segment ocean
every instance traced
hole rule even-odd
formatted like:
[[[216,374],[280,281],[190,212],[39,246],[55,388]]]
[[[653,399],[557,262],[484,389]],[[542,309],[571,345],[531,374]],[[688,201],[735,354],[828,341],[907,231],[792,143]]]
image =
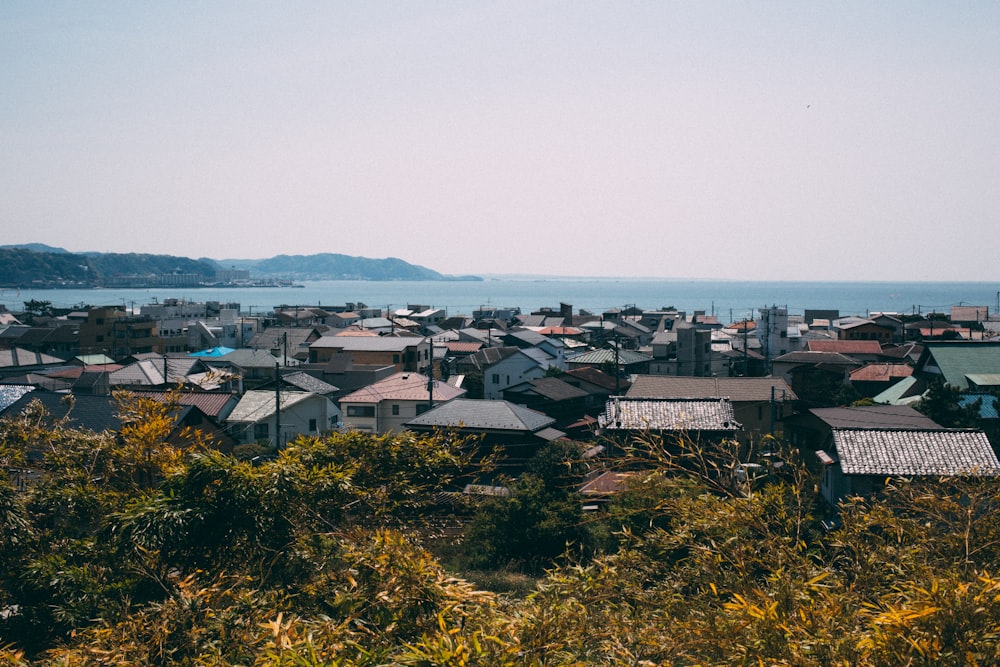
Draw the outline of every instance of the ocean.
[[[130,309],[168,298],[241,304],[242,313],[257,314],[282,304],[332,306],[363,303],[370,307],[398,309],[411,304],[443,308],[451,315],[468,314],[482,307],[518,307],[526,313],[545,307],[558,309],[560,301],[595,313],[633,305],[646,309],[675,308],[689,314],[698,311],[717,315],[724,323],[757,315],[757,309],[773,305],[786,307],[791,315],[802,315],[806,309],[838,310],[841,315],[866,315],[872,312],[918,313],[947,312],[951,306],[988,306],[991,315],[1000,311],[1000,283],[970,282],[811,282],[608,278],[522,278],[494,277],[481,281],[307,281],[301,287],[243,288],[59,289],[0,289],[0,303],[12,311],[20,311],[27,300],[47,301],[60,308],[121,304]]]

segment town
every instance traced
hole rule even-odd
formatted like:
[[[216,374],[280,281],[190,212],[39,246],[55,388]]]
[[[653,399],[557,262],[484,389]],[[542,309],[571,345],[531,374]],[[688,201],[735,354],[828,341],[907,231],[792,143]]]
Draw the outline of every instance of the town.
[[[822,480],[821,494],[833,509],[846,496],[870,492],[894,475],[998,474],[1000,434],[996,389],[1000,388],[1000,318],[986,306],[955,306],[948,313],[843,315],[830,310],[806,310],[803,316],[790,316],[784,307],[760,308],[757,319],[723,323],[716,315],[630,307],[591,314],[564,303],[525,314],[517,308],[484,308],[462,316],[416,303],[390,312],[355,302],[338,306],[282,305],[265,312],[243,312],[239,304],[171,299],[138,307],[106,306],[57,311],[47,302],[28,301],[22,313],[0,312],[0,416],[17,416],[38,400],[55,416],[67,412],[65,396],[73,395],[72,423],[98,432],[115,424],[115,389],[164,400],[176,389],[184,412],[176,427],[201,429],[221,451],[249,458],[270,456],[296,438],[346,430],[377,434],[457,429],[501,450],[503,474],[516,475],[545,444],[561,440],[585,443],[590,456],[613,456],[613,441],[643,432],[708,441],[731,440],[747,444],[735,478],[743,481],[772,471],[759,442],[768,437],[789,442]],[[617,475],[588,480],[580,492],[591,497],[615,493]]]

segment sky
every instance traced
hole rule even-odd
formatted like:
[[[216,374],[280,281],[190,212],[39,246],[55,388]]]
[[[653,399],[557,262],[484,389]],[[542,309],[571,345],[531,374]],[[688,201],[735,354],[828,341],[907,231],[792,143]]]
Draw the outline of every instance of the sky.
[[[822,2],[611,1],[257,2],[128,2],[7,0],[0,5],[0,244],[45,243],[75,251],[156,253],[222,259],[328,252],[379,258],[395,257],[448,274],[543,274],[569,276],[677,277],[761,280],[999,280],[1000,264],[1000,3],[992,1]]]

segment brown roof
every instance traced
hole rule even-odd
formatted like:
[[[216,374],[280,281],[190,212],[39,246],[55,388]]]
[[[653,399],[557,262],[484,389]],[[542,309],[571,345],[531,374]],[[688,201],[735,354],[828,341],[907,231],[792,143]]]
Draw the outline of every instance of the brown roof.
[[[775,396],[793,400],[797,398],[789,385],[782,378],[768,377],[688,377],[641,375],[636,377],[632,386],[625,395],[630,398],[727,398],[733,402],[754,402],[769,401]]]
[[[876,340],[808,340],[807,345],[808,351],[819,352],[833,352],[846,355],[859,354],[874,354],[876,355],[881,353],[881,345]]]
[[[217,417],[228,407],[235,405],[237,399],[233,394],[218,392],[182,392],[178,394],[162,392],[132,391],[133,394],[161,402],[167,402],[174,399],[180,405],[189,405],[197,407],[208,416]]]
[[[887,382],[899,378],[909,377],[913,372],[913,368],[906,364],[877,363],[873,363],[854,370],[850,371],[850,377],[852,381],[876,382]]]
[[[429,396],[427,387],[428,377],[422,374],[407,372],[399,372],[379,381],[355,391],[341,398],[340,403],[378,403],[384,400],[415,401],[427,400]],[[436,380],[433,389],[433,397],[435,401],[447,401],[465,394],[467,390],[458,388]]]
[[[851,428],[940,429],[941,426],[910,406],[873,405],[869,406],[822,408],[815,408],[809,411],[832,428]]]

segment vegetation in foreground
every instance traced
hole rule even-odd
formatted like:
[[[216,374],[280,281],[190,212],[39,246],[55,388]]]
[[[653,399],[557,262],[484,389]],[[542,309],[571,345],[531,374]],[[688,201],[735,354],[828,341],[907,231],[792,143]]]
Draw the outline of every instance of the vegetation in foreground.
[[[40,411],[0,423],[0,453],[7,467],[44,469],[48,473],[22,490],[0,484],[0,660],[15,665],[646,665],[984,665],[1000,663],[1000,517],[995,479],[893,480],[876,501],[854,500],[843,506],[838,529],[825,533],[816,521],[814,484],[802,470],[735,489],[725,477],[735,459],[725,446],[706,450],[685,442],[674,457],[653,437],[632,442],[630,486],[601,512],[584,515],[569,489],[587,466],[567,447],[548,449],[510,492],[472,509],[446,503],[447,492],[478,471],[470,443],[439,436],[337,434],[296,441],[271,461],[255,466],[218,453],[192,435],[185,449],[166,444],[170,409],[121,396],[125,426],[120,434],[75,432]],[[534,577],[528,595],[482,591],[446,562]],[[450,541],[454,515],[468,512],[466,533]],[[446,542],[452,547],[437,558],[427,546]]]

